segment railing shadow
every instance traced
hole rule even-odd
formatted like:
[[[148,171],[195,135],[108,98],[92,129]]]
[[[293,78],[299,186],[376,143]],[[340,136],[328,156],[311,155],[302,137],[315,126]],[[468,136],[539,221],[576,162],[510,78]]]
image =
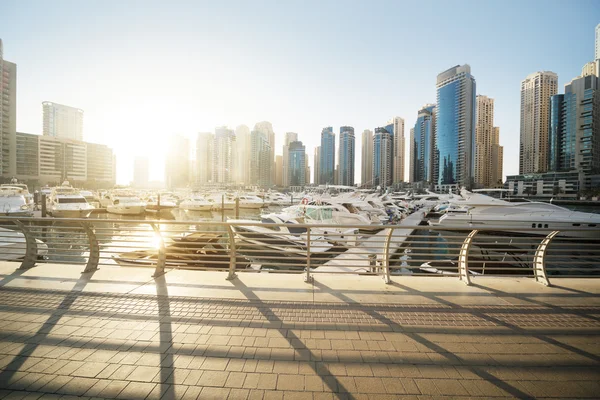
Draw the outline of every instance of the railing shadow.
[[[309,362],[310,367],[328,388],[334,393],[343,393],[348,400],[354,400],[355,398],[333,374],[329,370],[324,364],[320,365],[318,369],[315,363]],[[277,317],[275,313],[270,310],[267,304],[262,301],[254,292],[239,279],[235,279],[231,281],[235,287],[249,300],[256,302],[257,308],[267,321],[283,324],[283,321]],[[316,359],[315,355],[311,350],[306,347],[298,348],[297,343],[301,342],[299,338],[289,330],[286,333],[281,335],[285,338],[297,354],[300,350],[309,354],[309,359]],[[264,309],[271,311],[268,315]]]

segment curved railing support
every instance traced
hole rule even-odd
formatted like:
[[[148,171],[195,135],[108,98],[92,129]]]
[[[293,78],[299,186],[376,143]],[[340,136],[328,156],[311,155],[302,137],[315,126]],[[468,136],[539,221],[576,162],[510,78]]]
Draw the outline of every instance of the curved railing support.
[[[311,262],[311,236],[310,227],[308,227],[307,230],[307,243],[306,250],[307,248],[306,269],[304,278],[304,282],[308,283],[312,283],[313,282],[313,278],[310,274]]]
[[[37,243],[35,238],[29,229],[20,220],[16,220],[12,222],[14,222],[22,232],[24,236],[26,243],[25,255],[19,269],[27,269],[31,268],[35,266],[38,254]]]
[[[237,276],[236,272],[237,256],[237,250],[235,240],[235,233],[231,225],[228,225],[229,239],[229,245],[230,261],[228,274],[225,280],[234,280]]]
[[[391,283],[390,266],[390,260],[391,256],[390,251],[390,246],[393,232],[393,228],[388,228],[388,231],[386,235],[384,251],[383,275],[384,282],[387,284]]]
[[[546,286],[551,286],[547,276],[546,269],[545,257],[546,251],[548,246],[552,240],[560,231],[553,231],[547,235],[538,246],[535,253],[534,258],[534,274],[536,282],[540,283]]]
[[[98,270],[98,266],[100,257],[100,253],[99,244],[96,236],[94,231],[89,223],[83,222],[81,225],[88,238],[89,242],[89,254],[88,261],[84,270],[83,273],[86,273]]]
[[[478,232],[478,230],[472,230],[469,234],[464,240],[459,253],[458,265],[459,271],[459,279],[467,285],[471,285],[468,267],[468,254],[474,237]]]
[[[159,241],[158,254],[157,261],[154,274],[151,276],[156,278],[157,277],[165,274],[166,255],[166,251],[163,238],[159,227],[151,222],[151,226],[154,232],[158,237]]]

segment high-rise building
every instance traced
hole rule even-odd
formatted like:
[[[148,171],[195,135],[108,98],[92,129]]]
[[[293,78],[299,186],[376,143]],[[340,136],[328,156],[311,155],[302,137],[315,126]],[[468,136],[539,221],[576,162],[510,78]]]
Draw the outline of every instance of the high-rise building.
[[[272,154],[267,134],[262,131],[255,130],[251,132],[251,160],[250,183],[258,186],[267,187],[271,185],[271,168],[272,164],[270,158]]]
[[[15,63],[4,60],[3,55],[3,46],[1,38],[0,41],[0,137],[0,175],[5,178],[11,179],[17,172],[16,161],[16,95],[16,76],[17,68]]]
[[[267,121],[263,121],[255,124],[254,129],[255,131],[259,131],[264,133],[267,139],[270,148],[269,163],[269,168],[271,175],[269,180],[272,184],[275,180],[275,175],[276,171],[274,166],[275,160],[275,134],[271,123]]]
[[[498,163],[503,161],[496,159],[492,156],[493,151],[498,156],[499,137],[499,128],[493,126],[494,122],[494,99],[479,94],[476,98],[476,131],[475,180],[476,184],[487,188],[497,186],[502,184],[502,175],[498,176]]]
[[[60,138],[71,139],[81,141],[83,140],[83,110],[68,106],[51,102],[43,102],[43,135]]]
[[[418,116],[414,128],[411,129],[410,162],[411,176],[410,181],[414,183],[420,182],[424,184],[429,185],[437,183],[437,158],[435,155],[435,122],[436,108],[435,104],[427,104],[418,111]]]
[[[278,188],[283,186],[284,178],[283,179],[284,172],[284,168],[287,172],[287,167],[285,167],[283,160],[283,156],[281,155],[276,155],[275,158],[275,163],[276,175],[275,184]]]
[[[282,173],[283,179],[282,186],[286,187],[290,185],[290,172],[288,168],[289,166],[288,151],[290,143],[298,140],[298,134],[293,132],[288,132],[285,134],[284,141],[282,159],[283,166]]]
[[[600,24],[598,24],[595,29],[595,60],[596,60],[600,59]]]
[[[233,176],[232,170],[235,139],[234,131],[224,126],[215,128],[215,135],[213,151],[212,178],[213,183],[228,184],[232,182]]]
[[[39,174],[39,135],[17,132],[16,135],[16,178],[23,181],[37,179]]]
[[[503,175],[503,146],[500,146],[499,140],[500,132],[500,127],[494,127],[493,131],[491,147],[492,170],[491,175],[491,181],[490,186],[495,187],[502,187],[504,178]]]
[[[314,159],[313,157],[314,163],[314,169],[313,173],[314,177],[314,182],[315,186],[320,184],[320,156],[321,150],[320,152],[321,147],[317,146],[314,150]]]
[[[287,168],[289,175],[289,186],[299,186],[304,187],[306,180],[305,174],[306,170],[305,147],[301,141],[293,141],[289,143],[288,150],[288,168]]]
[[[396,184],[404,181],[405,167],[405,148],[404,125],[404,119],[399,117],[395,117],[388,121],[387,128],[392,133],[394,141],[393,158],[393,183]]]
[[[198,133],[196,144],[196,164],[195,179],[197,184],[202,185],[212,182],[213,176],[213,151],[215,138],[214,134],[207,132]]]
[[[308,153],[305,153],[305,185],[310,185],[311,170],[309,164],[309,157]]]
[[[549,171],[577,171],[587,175],[600,173],[600,78],[591,75],[583,77],[577,77],[565,86],[565,93],[552,96],[550,103]]]
[[[251,145],[250,132],[249,128],[245,125],[241,125],[235,128],[235,146],[236,151],[232,167],[234,171],[234,181],[238,183],[248,183],[250,180],[250,149]]]
[[[387,129],[383,127],[379,127],[375,129],[373,140],[373,163],[372,186],[377,187],[386,188],[392,186],[393,182],[393,155],[394,145],[393,134]]]
[[[581,74],[581,76],[585,76],[592,75],[599,77],[600,75],[600,58],[599,60],[595,60],[587,63],[583,66]]]
[[[147,188],[149,181],[149,161],[148,157],[144,156],[138,156],[134,158],[133,181],[134,187],[139,188]]]
[[[339,176],[338,183],[345,186],[354,186],[355,146],[355,139],[354,128],[349,126],[340,126],[339,151],[338,158],[339,162],[338,171]]]
[[[370,130],[364,130],[362,134],[361,149],[361,187],[372,187],[371,183],[373,176],[373,132]]]
[[[409,139],[409,182],[412,184],[416,182],[415,165],[417,163],[417,159],[418,155],[415,141],[416,141],[415,136],[415,127],[410,128]]]
[[[558,85],[558,77],[556,73],[548,71],[540,71],[531,74],[521,82],[520,143],[519,174],[541,173],[547,171],[549,149],[548,149],[550,98],[557,93]]]
[[[104,189],[113,187],[116,182],[116,156],[111,148],[102,144],[86,143],[87,173],[87,178],[85,187],[92,189]]]
[[[461,66],[455,66],[437,75],[436,142],[436,151],[439,155],[438,162],[438,181],[439,189],[446,187],[465,186],[469,188],[473,185],[475,146],[475,103],[476,87],[475,78],[471,75],[470,66],[466,64]]]
[[[319,184],[334,184],[335,178],[334,179],[335,171],[335,135],[332,127],[324,127],[321,134],[320,159],[319,167],[320,171],[320,177]]]
[[[168,149],[165,166],[165,182],[167,187],[171,189],[188,187],[190,180],[189,178],[190,152],[189,140],[181,135],[174,135],[169,138],[168,145]]]

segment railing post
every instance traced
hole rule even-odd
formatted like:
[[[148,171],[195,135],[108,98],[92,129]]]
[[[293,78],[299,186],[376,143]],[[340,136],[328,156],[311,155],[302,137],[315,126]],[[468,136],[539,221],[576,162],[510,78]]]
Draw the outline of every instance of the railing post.
[[[545,256],[547,248],[551,241],[560,231],[553,231],[544,238],[538,246],[535,253],[534,258],[534,274],[536,282],[540,283],[546,286],[551,286],[547,276],[546,269]]]
[[[308,283],[312,283],[313,282],[313,278],[310,274],[311,262],[311,232],[310,227],[307,227],[307,243],[306,247],[307,251],[306,262],[306,273],[304,277],[304,282]]]
[[[12,221],[17,225],[24,235],[26,243],[26,250],[25,255],[19,269],[28,269],[34,267],[36,263],[38,252],[36,239],[31,232],[21,221],[16,220]]]
[[[237,276],[236,272],[237,256],[237,252],[235,240],[235,233],[230,223],[228,226],[229,238],[229,242],[230,262],[228,274],[226,280],[234,280]]]
[[[474,237],[478,232],[478,230],[472,230],[469,234],[465,239],[461,247],[459,254],[458,266],[459,270],[459,279],[467,285],[471,285],[469,272],[468,267],[468,253]]]
[[[391,256],[390,251],[390,246],[393,232],[393,228],[388,228],[388,232],[386,236],[384,251],[383,277],[385,283],[387,284],[391,283],[390,268],[390,260]]]
[[[99,259],[100,253],[98,241],[94,231],[91,227],[89,223],[83,222],[81,225],[87,236],[89,241],[89,254],[88,261],[84,270],[83,273],[86,273],[98,270]]]
[[[152,223],[151,222],[151,226],[155,234],[159,237],[159,242],[158,255],[154,274],[151,276],[155,278],[165,274],[166,255],[166,251],[163,238],[161,233],[159,227]]]
[[[369,254],[368,256],[369,268],[369,272],[371,273],[375,273],[377,272],[376,259],[376,254]]]

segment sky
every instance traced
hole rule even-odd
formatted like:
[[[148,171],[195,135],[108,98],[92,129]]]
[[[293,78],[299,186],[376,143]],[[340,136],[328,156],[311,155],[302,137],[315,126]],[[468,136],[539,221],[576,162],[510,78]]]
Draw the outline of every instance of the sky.
[[[520,83],[528,74],[542,70],[555,71],[559,77],[559,93],[564,93],[564,84],[579,75],[584,64],[594,58],[594,28],[600,21],[600,0],[546,1],[507,0],[497,1],[292,1],[118,1],[110,0],[62,1],[0,0],[0,36],[4,44],[4,59],[17,64],[17,131],[42,134],[42,101],[50,101],[84,109],[84,141],[110,145],[117,154],[117,183],[127,183],[133,179],[133,159],[140,154],[151,157],[150,179],[164,179],[164,153],[170,136],[180,134],[194,139],[198,132],[214,131],[215,126],[253,126],[257,121],[271,121],[277,135],[276,153],[281,155],[284,132],[297,132],[307,148],[312,167],[313,148],[320,144],[320,131],[326,126],[354,126],[356,135],[356,181],[360,181],[361,131],[381,126],[394,116],[404,117],[407,153],[410,127],[414,126],[418,111],[425,103],[435,103],[437,74],[455,65],[469,64],[479,93],[495,99],[495,126],[500,126],[500,142],[504,147],[504,175],[518,173],[520,106]]]

